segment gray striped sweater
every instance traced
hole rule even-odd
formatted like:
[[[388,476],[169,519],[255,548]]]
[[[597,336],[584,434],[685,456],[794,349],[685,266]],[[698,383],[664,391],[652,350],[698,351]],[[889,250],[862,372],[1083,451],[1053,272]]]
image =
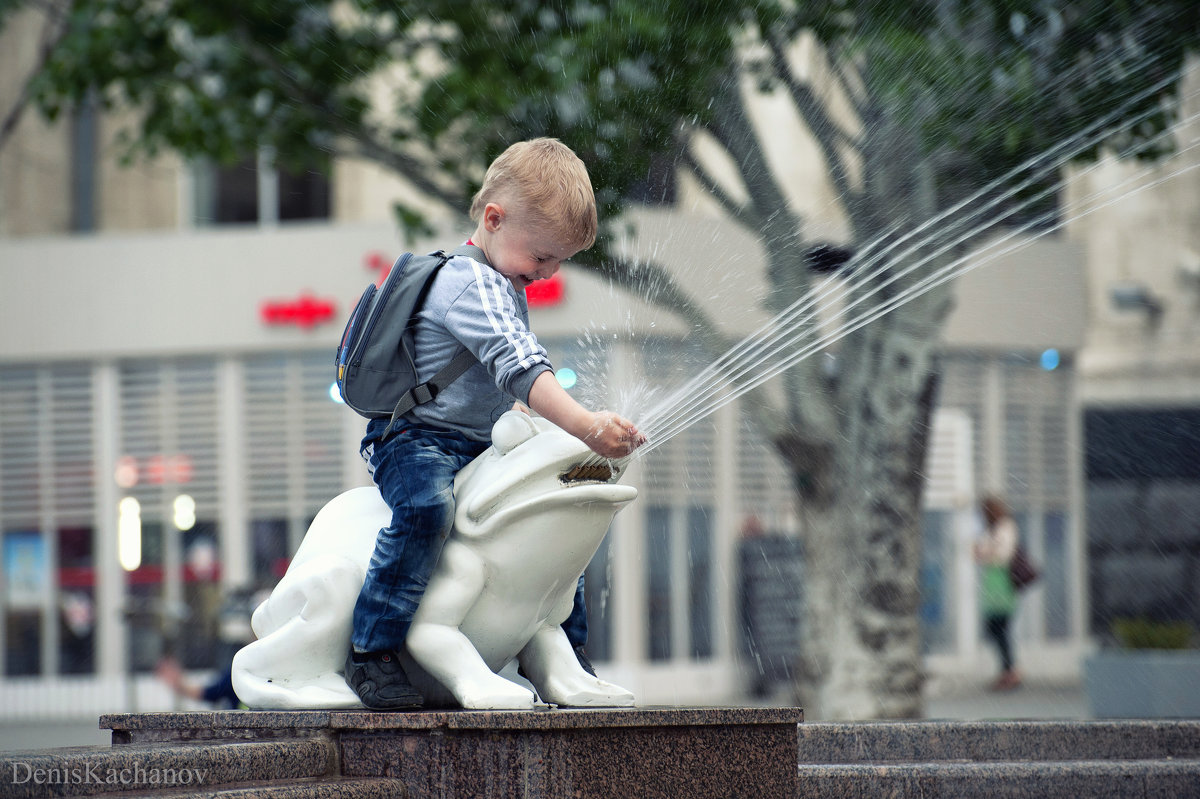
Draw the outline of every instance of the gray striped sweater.
[[[419,316],[414,338],[418,380],[427,381],[465,346],[479,361],[429,403],[415,407],[405,418],[421,425],[460,431],[473,440],[490,441],[492,423],[517,400],[527,404],[532,383],[543,371],[553,370],[547,354],[530,329],[526,299],[507,278],[487,265],[462,255],[451,258],[436,275]]]

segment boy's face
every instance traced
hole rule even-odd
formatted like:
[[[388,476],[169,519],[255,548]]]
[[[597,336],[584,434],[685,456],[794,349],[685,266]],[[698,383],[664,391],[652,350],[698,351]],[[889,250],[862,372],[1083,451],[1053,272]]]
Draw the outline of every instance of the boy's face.
[[[484,243],[477,242],[485,252],[492,267],[511,281],[521,292],[535,280],[551,278],[563,263],[579,251],[576,245],[564,242],[564,238],[550,227],[524,223],[514,214],[507,213],[499,203],[488,203],[484,210],[481,225],[487,235]]]

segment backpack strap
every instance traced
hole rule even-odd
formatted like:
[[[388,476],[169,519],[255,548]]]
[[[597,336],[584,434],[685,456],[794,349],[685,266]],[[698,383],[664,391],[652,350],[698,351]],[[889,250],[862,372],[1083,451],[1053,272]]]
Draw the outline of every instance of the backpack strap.
[[[490,265],[482,249],[475,245],[465,243],[452,250],[448,258],[460,255],[464,255],[482,263]]]
[[[439,392],[451,384],[477,362],[476,356],[464,347],[450,362],[436,373],[429,381],[415,386],[404,394],[397,403],[391,415],[389,423],[382,434],[382,440],[389,438],[394,431],[400,418],[417,406],[428,402],[435,398]],[[460,255],[464,255],[487,265],[486,256],[479,247],[469,244],[463,244],[452,251],[444,260]]]
[[[434,399],[441,390],[447,387],[478,361],[473,354],[465,348],[428,381],[413,387],[402,396],[393,410],[389,424],[382,435],[384,439],[390,436],[399,419],[418,405],[426,403]]]

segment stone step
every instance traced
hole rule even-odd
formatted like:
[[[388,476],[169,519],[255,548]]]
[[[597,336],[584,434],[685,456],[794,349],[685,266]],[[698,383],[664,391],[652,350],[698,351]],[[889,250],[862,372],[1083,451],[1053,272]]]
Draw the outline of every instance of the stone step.
[[[200,791],[200,795],[237,783],[286,781],[326,776],[336,773],[333,744],[327,739],[316,737],[266,741],[235,741],[162,744],[130,744],[114,747],[84,747],[0,753],[0,793],[7,799],[21,799],[54,796],[89,796],[124,791],[157,792]]]
[[[998,762],[1003,761],[1067,761],[1200,759],[1200,721],[1152,720],[1144,721],[1062,721],[811,723],[799,724],[798,756],[800,764],[859,764],[924,763],[942,761]]]
[[[1102,797],[1110,799],[1197,799],[1200,795],[1200,760],[1150,759],[1146,760],[1101,760],[964,763],[874,763],[870,764],[800,765],[797,797],[819,796],[823,799],[890,799],[894,797],[920,797],[924,799],[960,799],[964,797],[986,797],[992,799],[1060,799],[1067,797]]]
[[[449,796],[500,799],[611,799],[615,797],[674,799],[681,797],[790,797],[796,794],[796,743],[803,712],[797,708],[607,708],[522,711],[426,710],[388,714],[363,710],[321,711],[216,711],[169,714],[116,714],[100,718],[100,727],[113,730],[114,748],[171,740],[189,743],[246,740],[279,740],[295,735],[321,736],[335,743],[339,773],[346,777],[400,780],[405,799],[442,799]]]
[[[317,777],[279,782],[263,783],[250,782],[216,788],[178,788],[171,791],[145,792],[125,792],[101,795],[116,799],[219,799],[397,799],[406,795],[404,784],[397,780],[382,778]]]

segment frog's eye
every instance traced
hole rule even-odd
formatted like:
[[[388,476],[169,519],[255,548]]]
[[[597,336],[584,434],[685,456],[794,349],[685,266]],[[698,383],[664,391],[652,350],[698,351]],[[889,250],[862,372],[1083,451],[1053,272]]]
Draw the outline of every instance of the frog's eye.
[[[504,413],[494,424],[492,430],[492,445],[501,455],[505,455],[537,434],[538,430],[533,420],[528,414],[515,410]]]

